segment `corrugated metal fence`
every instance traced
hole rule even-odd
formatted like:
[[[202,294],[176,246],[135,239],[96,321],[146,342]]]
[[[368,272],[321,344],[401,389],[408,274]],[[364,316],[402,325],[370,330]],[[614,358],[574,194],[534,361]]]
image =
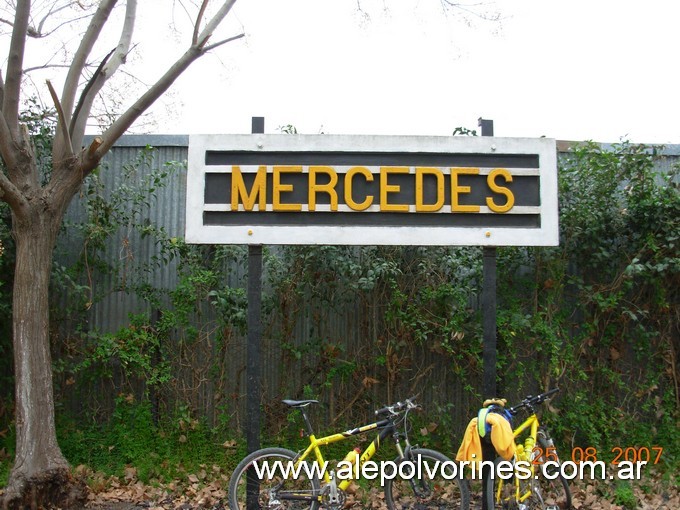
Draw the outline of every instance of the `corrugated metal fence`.
[[[325,401],[326,419],[342,416],[355,402],[371,401],[379,405],[417,392],[428,406],[447,414],[458,408],[458,426],[478,404],[465,387],[481,388],[479,380],[462,380],[451,371],[450,361],[423,345],[406,359],[394,360],[407,368],[400,373],[412,374],[408,380],[390,381],[384,366],[372,373],[350,373],[349,378],[338,378],[332,389],[315,386],[318,380],[312,368],[322,370],[323,364],[305,363],[291,353],[319,340],[340,351],[347,364],[364,355],[367,342],[377,342],[380,329],[381,304],[356,301],[343,303],[340,309],[327,310],[322,303],[310,302],[305,309],[293,310],[290,317],[280,317],[264,327],[262,368],[264,385],[262,403],[266,416],[278,416],[282,411],[276,402],[281,397],[302,397],[307,386]],[[245,389],[245,336],[235,328],[225,332],[224,325],[204,319],[203,328],[188,341],[185,332],[176,332],[184,341],[169,338],[167,347],[179,351],[173,371],[175,395],[164,395],[166,401],[183,401],[212,423],[228,420],[233,427],[240,427]],[[85,313],[85,330],[112,333],[129,324],[129,315],[142,313],[151,317],[156,311],[129,288],[136,283],[101,271],[97,278],[88,283],[92,293],[99,296]],[[121,186],[121,168],[136,162],[142,147],[154,147],[154,158],[149,166],[136,167],[138,172],[159,171],[167,161],[185,162],[187,156],[188,136],[127,136],[122,138],[107,156],[99,176],[105,190],[114,190]],[[168,238],[184,236],[186,172],[182,169],[171,173],[163,186],[158,188],[145,215],[131,219],[163,228]],[[128,278],[139,278],[139,266],[159,255],[154,236],[141,236],[134,228],[119,230],[108,242],[105,257],[120,264],[124,275],[129,269]],[[91,381],[90,391],[70,396],[70,405],[75,412],[87,399],[96,399],[105,414],[124,384],[119,375],[110,380]],[[149,268],[144,274],[145,283],[156,289],[174,289],[178,282],[177,260]],[[84,248],[77,232],[67,227],[59,245],[58,260],[65,265],[71,263]],[[224,285],[245,288],[246,249],[226,274]],[[82,222],[87,214],[83,200],[76,198],[67,215],[67,222]],[[666,148],[667,157],[658,164],[670,166],[678,161],[680,146]],[[64,320],[62,331],[66,337],[73,334],[74,321]],[[282,338],[283,322],[293,324],[289,338]],[[388,341],[384,346],[384,355],[390,356]],[[278,256],[277,249],[270,249],[270,254]]]

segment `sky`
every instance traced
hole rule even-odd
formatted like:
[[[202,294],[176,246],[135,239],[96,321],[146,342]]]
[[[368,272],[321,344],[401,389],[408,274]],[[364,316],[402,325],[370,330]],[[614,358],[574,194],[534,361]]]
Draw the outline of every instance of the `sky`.
[[[279,132],[280,126],[293,125],[299,133],[415,135],[451,135],[455,127],[477,129],[478,117],[494,120],[495,136],[555,138],[559,140],[592,140],[603,142],[680,143],[680,104],[678,97],[676,53],[680,47],[680,3],[676,0],[573,0],[567,3],[544,0],[501,0],[481,4],[477,9],[499,12],[500,22],[487,22],[461,9],[443,9],[441,0],[238,0],[217,37],[226,37],[243,32],[245,37],[216,50],[191,66],[153,110],[156,121],[152,128],[137,126],[136,130],[167,134],[216,133],[250,133],[252,116],[264,116],[267,134]],[[147,84],[155,81],[162,69],[184,50],[189,34],[166,31],[169,0],[144,0],[140,6],[135,52],[127,67]],[[176,22],[182,15],[176,9],[171,15]]]

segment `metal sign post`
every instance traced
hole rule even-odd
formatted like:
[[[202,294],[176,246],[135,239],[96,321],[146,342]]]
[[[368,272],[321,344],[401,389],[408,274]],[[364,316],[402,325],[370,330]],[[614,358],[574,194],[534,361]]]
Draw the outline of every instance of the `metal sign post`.
[[[496,258],[496,247],[486,245],[483,249],[483,277],[482,300],[483,350],[483,399],[496,397],[497,389],[496,385],[497,345],[497,310],[496,277],[497,273]],[[481,136],[493,136],[493,121],[480,118]]]
[[[256,244],[248,244],[248,276],[247,299],[248,312],[247,316],[246,383],[246,407],[245,432],[248,452],[253,452],[260,448],[260,427],[261,351],[261,304],[262,282],[262,245]],[[252,117],[252,134],[264,133],[264,117]]]
[[[250,454],[260,448],[260,432],[261,422],[260,418],[261,368],[261,351],[262,335],[261,318],[262,284],[262,244],[248,244],[247,318],[246,377],[246,416],[244,422],[247,450]],[[249,472],[246,484],[247,497],[246,504],[248,510],[259,508],[258,498],[259,490],[259,481]],[[252,117],[252,134],[264,133],[264,117]]]

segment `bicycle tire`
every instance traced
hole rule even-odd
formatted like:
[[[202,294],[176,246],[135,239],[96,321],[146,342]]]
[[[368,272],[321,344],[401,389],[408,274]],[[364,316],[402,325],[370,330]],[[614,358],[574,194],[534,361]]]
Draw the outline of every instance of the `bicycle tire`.
[[[468,485],[457,470],[458,465],[442,453],[428,449],[417,448],[410,450],[408,458],[398,458],[394,460],[396,468],[395,477],[387,479],[384,488],[385,502],[389,510],[400,510],[406,508],[468,510],[470,494]],[[405,462],[411,462],[416,476],[412,477],[400,469],[400,465]],[[436,477],[430,477],[430,472],[434,473]],[[401,478],[404,473],[409,478]],[[424,468],[426,462],[429,469]],[[418,480],[418,474],[423,475]]]
[[[524,503],[526,510],[571,510],[571,495],[567,480],[561,474],[558,466],[547,467],[547,472],[551,477],[544,477],[543,466],[537,466],[536,477],[532,482],[532,495]],[[504,510],[518,507],[516,499],[514,480],[504,480],[499,477],[498,464],[504,460],[499,456],[494,462],[493,472],[494,476],[483,478],[482,483],[482,510]]]
[[[542,467],[537,471],[537,476],[534,489],[538,486],[538,490],[534,490],[534,493],[530,499],[532,504],[529,504],[529,509],[544,510],[551,510],[555,509],[564,510],[569,510],[572,506],[572,499],[568,481],[564,477],[561,472],[559,457],[555,450],[554,458],[540,459],[538,464]],[[554,450],[554,446],[553,442],[545,429],[539,429],[537,439],[539,445],[545,454],[550,447]],[[558,461],[558,465],[548,464],[543,463],[548,460]]]
[[[237,466],[232,474],[229,484],[228,495],[229,509],[234,510],[252,510],[271,507],[271,497],[277,495],[271,490],[279,484],[278,490],[295,490],[307,495],[320,494],[320,485],[318,477],[314,475],[310,477],[305,469],[301,469],[298,477],[284,477],[281,469],[268,472],[261,472],[259,477],[255,466],[262,467],[266,461],[271,468],[278,461],[285,465],[296,458],[297,454],[290,450],[282,448],[265,448],[254,452],[245,457]],[[319,506],[319,501],[280,500],[278,509],[304,510],[302,509],[317,510]],[[249,473],[258,484],[257,493],[257,500],[251,505],[247,505],[247,482]],[[270,477],[271,473],[277,475]]]
[[[506,462],[502,457],[498,457],[494,460],[492,473],[487,470],[481,480],[482,488],[482,510],[505,510],[509,508],[516,508],[517,506],[515,499],[515,488],[514,483],[510,480],[505,480],[499,477],[499,463]],[[505,469],[502,472],[507,473]]]

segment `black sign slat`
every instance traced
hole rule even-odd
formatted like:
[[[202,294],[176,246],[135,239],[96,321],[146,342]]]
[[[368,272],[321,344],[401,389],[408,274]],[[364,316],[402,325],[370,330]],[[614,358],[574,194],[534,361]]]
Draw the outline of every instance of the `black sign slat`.
[[[445,167],[449,166],[472,167],[535,168],[539,168],[539,158],[537,154],[508,154],[422,153],[415,152],[407,153],[359,152],[294,152],[272,151],[261,152],[251,151],[223,151],[207,150],[205,154],[205,166],[226,165],[301,165],[352,166],[422,166]]]
[[[381,227],[469,227],[540,228],[540,216],[536,215],[514,214],[478,214],[458,213],[444,214],[422,213],[400,213],[366,212],[360,214],[340,212],[320,212],[313,214],[304,214],[292,212],[265,212],[251,213],[246,216],[229,212],[220,212],[210,211],[203,214],[204,225],[239,226],[328,226]]]

